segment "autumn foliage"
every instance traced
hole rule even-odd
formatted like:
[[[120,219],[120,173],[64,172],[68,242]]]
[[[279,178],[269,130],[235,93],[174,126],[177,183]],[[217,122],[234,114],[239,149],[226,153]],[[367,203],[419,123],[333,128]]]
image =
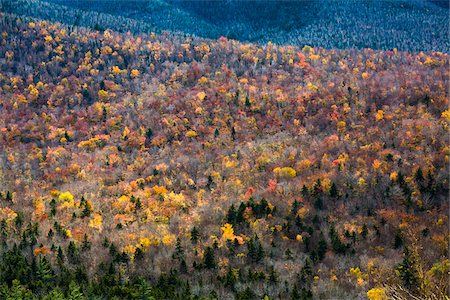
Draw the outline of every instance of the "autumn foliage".
[[[207,40],[164,33],[139,35],[66,27],[60,24],[1,14],[0,81],[0,204],[2,242],[9,247],[21,242],[23,229],[25,246],[18,251],[30,261],[42,257],[62,275],[64,262],[70,262],[68,269],[75,275],[78,265],[90,280],[104,276],[131,285],[140,277],[173,276],[198,288],[208,282],[206,289],[191,289],[203,297],[219,290],[219,298],[255,292],[254,298],[284,299],[305,297],[386,299],[390,295],[437,297],[449,292],[443,283],[448,277],[448,172],[450,149],[448,138],[450,115],[448,107],[449,61],[448,53],[359,50],[325,50],[321,48],[246,44],[227,39]],[[16,278],[6,277],[4,281],[11,286]],[[39,289],[20,281],[35,292]],[[8,272],[0,268],[0,278]]]

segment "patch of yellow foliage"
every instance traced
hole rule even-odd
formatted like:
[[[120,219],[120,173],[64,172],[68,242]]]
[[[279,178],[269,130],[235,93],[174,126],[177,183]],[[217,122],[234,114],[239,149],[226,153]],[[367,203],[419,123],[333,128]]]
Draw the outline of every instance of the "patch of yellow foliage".
[[[314,61],[321,59],[320,58],[320,56],[316,54],[311,54],[310,57],[311,60]]]
[[[95,213],[93,218],[89,223],[89,227],[96,229],[100,231],[101,231],[102,227],[102,216],[100,214],[96,213]]]
[[[305,45],[302,49],[303,52],[310,53],[310,52],[314,53],[314,48],[310,47],[312,46]]]
[[[101,89],[101,90],[98,91],[98,95],[100,99],[105,100],[107,98],[108,94],[108,92],[106,91]]]
[[[13,220],[17,217],[17,213],[13,210],[8,207],[6,207],[1,209],[1,218],[6,220],[6,222],[9,222]]]
[[[345,121],[341,121],[337,123],[337,128],[338,132],[345,132],[346,128],[346,123]]]
[[[373,288],[367,292],[367,297],[371,300],[386,300],[388,299],[386,294],[383,288]]]
[[[232,160],[229,156],[225,156],[223,159],[223,164],[224,164],[226,168],[235,168],[237,165],[237,161],[233,159]]]
[[[58,197],[58,200],[63,201],[69,202],[73,202],[74,200],[74,199],[73,195],[69,192],[67,192],[69,191],[61,193]]]
[[[450,109],[449,109],[445,111],[443,113],[442,111],[441,117],[447,121],[449,121],[450,123]]]
[[[384,119],[384,111],[382,110],[378,110],[375,117],[376,121],[380,121]]]
[[[308,213],[309,211],[310,210],[306,207],[304,207],[300,208],[297,212],[297,215],[302,219],[304,219]]]
[[[375,170],[378,170],[381,166],[382,163],[378,160],[376,159],[374,160],[372,165]]]
[[[310,82],[308,82],[307,86],[308,90],[312,91],[316,91],[319,90],[319,87],[315,85]]]
[[[205,99],[206,95],[206,93],[202,91],[198,93],[197,92],[197,96],[200,101],[203,101]]]
[[[154,192],[159,195],[163,195],[167,193],[168,193],[168,191],[165,187],[161,186],[157,186],[157,185],[153,187]]]
[[[112,71],[113,74],[119,74],[123,71],[117,66],[113,66]]]
[[[228,223],[226,223],[222,228],[221,226],[222,233],[223,231],[222,235],[225,239],[230,240],[234,238],[234,230],[232,225]]]
[[[398,173],[394,171],[394,173],[393,171],[390,175],[390,180],[394,182],[397,181],[398,175]]]
[[[134,78],[138,78],[140,76],[140,72],[138,70],[134,69],[131,71],[131,77]]]
[[[164,199],[165,202],[170,203],[168,204],[176,208],[182,208],[186,207],[185,199],[183,194],[181,193],[177,194],[173,192],[171,192],[163,195]]]
[[[192,137],[196,137],[198,136],[197,132],[193,130],[190,130],[186,132],[186,136],[189,137],[194,138]]]
[[[297,174],[297,173],[294,168],[288,167],[284,167],[282,168],[278,167],[273,170],[273,171],[276,175],[284,177],[289,177],[291,178],[296,176]]]
[[[162,238],[162,243],[166,246],[173,245],[175,243],[175,239],[176,240],[174,235],[170,234],[166,235]]]

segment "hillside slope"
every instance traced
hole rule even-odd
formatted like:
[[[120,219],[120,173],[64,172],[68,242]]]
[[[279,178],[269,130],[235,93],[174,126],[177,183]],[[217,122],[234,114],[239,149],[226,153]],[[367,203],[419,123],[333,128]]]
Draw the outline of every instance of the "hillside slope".
[[[136,35],[77,27],[1,14],[0,81],[0,298],[52,299],[101,297],[111,299],[264,299],[361,299],[366,297],[441,298],[448,293],[448,222],[449,150],[448,131],[450,120],[448,54],[366,50],[329,50],[307,47],[248,44],[226,39],[208,40],[166,33]]]
[[[423,0],[407,1],[340,0],[308,1],[166,1],[161,0],[143,1],[104,0],[100,1],[82,0],[77,1],[51,0],[47,2],[35,0],[2,0],[3,10],[7,12],[59,21],[71,25],[86,26],[101,29],[108,28],[123,32],[129,30],[134,33],[170,31],[216,39],[222,36],[248,42],[265,43],[269,41],[279,44],[303,46],[310,45],[317,47],[346,49],[351,48],[369,48],[387,50],[395,48],[404,51],[433,51],[450,52],[450,42],[448,37],[449,27],[449,14],[447,9]]]

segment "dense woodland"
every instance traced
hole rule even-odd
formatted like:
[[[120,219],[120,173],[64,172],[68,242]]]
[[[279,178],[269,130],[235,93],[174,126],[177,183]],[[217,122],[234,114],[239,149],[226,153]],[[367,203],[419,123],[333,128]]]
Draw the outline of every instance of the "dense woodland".
[[[301,47],[305,45],[330,49],[366,48],[389,50],[396,48],[401,51],[433,51],[450,52],[449,27],[449,12],[442,0],[300,0],[295,1],[275,0],[216,0],[212,1],[194,0],[78,0],[0,0],[0,9],[5,12],[30,16],[77,26],[83,26],[101,30],[108,29],[121,32],[143,33],[168,31],[179,34],[216,39],[222,36],[239,41],[266,44],[270,41],[277,44],[294,45]]]
[[[448,245],[449,130],[450,125],[448,53],[384,51],[370,49],[330,50],[311,47],[278,46],[270,42],[263,45],[241,43],[224,37],[210,40],[167,33],[132,34],[70,26],[4,13],[0,14],[0,299],[436,299],[447,299],[449,274]]]

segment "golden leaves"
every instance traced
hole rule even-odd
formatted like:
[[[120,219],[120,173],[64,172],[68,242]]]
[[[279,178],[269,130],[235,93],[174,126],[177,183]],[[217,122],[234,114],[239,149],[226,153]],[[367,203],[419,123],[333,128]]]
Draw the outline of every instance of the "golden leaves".
[[[169,246],[174,244],[176,240],[175,236],[172,234],[166,234],[168,235],[164,235],[162,239],[162,243],[166,246]]]
[[[197,132],[193,130],[190,130],[186,132],[186,136],[189,137],[193,138],[198,136]]]
[[[33,252],[34,256],[43,255],[45,255],[50,252],[49,251],[48,247],[45,246],[39,247],[33,250]]]
[[[398,173],[394,171],[395,172],[391,172],[390,176],[390,180],[393,182],[396,182],[398,177]]]
[[[357,285],[362,286],[366,284],[368,282],[364,281],[368,279],[368,274],[363,273],[358,266],[355,268],[350,268],[349,272],[352,277],[356,278],[356,281]]]
[[[182,208],[186,207],[185,198],[183,194],[181,193],[178,194],[173,192],[167,193],[167,190],[166,193],[163,194],[164,201],[169,205],[175,208]]]
[[[123,139],[125,140],[130,133],[131,132],[129,128],[126,126],[125,127],[122,134],[122,139]]]
[[[42,199],[36,199],[34,202],[35,210],[34,212],[37,218],[41,219],[46,217],[45,210],[45,204]]]
[[[122,70],[117,66],[113,66],[111,72],[116,75],[120,74],[124,71]]]
[[[378,121],[380,121],[384,119],[384,111],[382,110],[378,110],[375,116],[375,120]]]
[[[442,111],[441,118],[442,118],[447,121],[450,122],[450,109],[445,110],[443,113]]]
[[[81,148],[85,148],[89,150],[92,150],[96,148],[97,147],[103,147],[109,139],[109,136],[105,135],[99,135],[86,141],[83,141],[78,144],[78,147]]]
[[[34,88],[31,88],[29,92],[31,97],[31,100],[37,100],[39,96],[39,92],[36,88],[32,87]]]
[[[312,46],[305,45],[302,49],[302,52],[309,53],[314,53],[314,48],[310,47]]]
[[[234,230],[232,225],[228,223],[221,227],[222,233],[222,237],[228,240],[230,240],[234,239]]]
[[[134,69],[130,72],[132,73],[130,74],[132,78],[136,78],[140,77],[140,73],[139,70]]]
[[[230,169],[237,167],[238,163],[236,159],[232,157],[231,159],[229,156],[225,156],[222,162],[225,167],[225,168]]]
[[[206,93],[202,91],[198,93],[197,94],[197,98],[201,101],[203,101],[206,97]]]
[[[101,215],[98,213],[94,213],[93,219],[91,219],[89,223],[89,227],[99,230],[101,233],[102,229],[103,219]]]
[[[9,222],[13,220],[17,217],[17,213],[15,211],[8,207],[5,207],[1,209],[0,212],[1,219],[7,220],[5,221],[8,222]]]
[[[309,91],[318,91],[319,89],[319,87],[318,86],[313,84],[310,82],[308,82],[307,87]]]
[[[388,299],[384,289],[382,288],[373,288],[367,292],[367,296],[369,299],[370,300],[386,300]]]
[[[168,191],[165,187],[161,186],[154,185],[153,189],[156,194],[161,196],[167,193],[168,193]]]
[[[381,169],[379,168],[382,166],[382,162],[376,159],[375,159],[372,164],[372,165],[374,169],[375,170]]]
[[[301,219],[303,219],[307,216],[309,212],[309,208],[305,206],[298,209],[297,214]]]
[[[68,191],[66,192],[64,192],[59,195],[58,198],[59,201],[73,202],[74,200],[74,198],[72,194]]]
[[[277,176],[291,178],[295,177],[297,174],[296,170],[290,167],[284,167],[282,168],[278,167],[273,170],[273,173],[277,175]]]
[[[108,92],[106,91],[101,89],[101,90],[98,91],[98,97],[102,100],[106,100],[108,96]]]
[[[339,121],[337,124],[337,131],[341,133],[345,132],[346,130],[346,122],[344,121]]]

